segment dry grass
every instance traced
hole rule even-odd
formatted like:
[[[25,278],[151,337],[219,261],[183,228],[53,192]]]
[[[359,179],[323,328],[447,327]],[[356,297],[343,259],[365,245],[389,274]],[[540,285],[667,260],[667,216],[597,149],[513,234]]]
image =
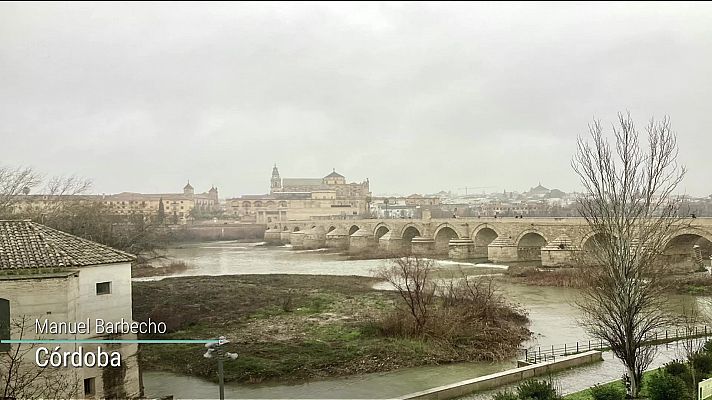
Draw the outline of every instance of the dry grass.
[[[582,272],[577,268],[541,269],[534,267],[510,267],[506,275],[511,282],[539,286],[567,287],[574,288],[581,288],[586,279],[581,279]]]
[[[251,382],[296,380],[386,371],[399,368],[442,363],[497,359],[519,345],[526,338],[523,320],[508,317],[492,325],[487,316],[497,314],[493,304],[470,329],[451,330],[452,320],[464,318],[446,306],[435,318],[445,318],[439,325],[434,323],[429,327],[427,336],[415,337],[386,333],[392,331],[381,324],[385,316],[396,312],[397,293],[372,289],[378,279],[349,276],[268,275],[243,275],[236,276],[168,278],[160,281],[133,282],[134,316],[136,320],[166,320],[170,333],[161,338],[205,338],[225,335],[232,340],[228,350],[240,353],[240,358],[225,365],[227,381]],[[204,347],[197,345],[167,345],[142,347],[142,366],[147,369],[171,371],[214,379],[216,364],[202,357]],[[521,333],[512,336],[508,331]]]
[[[433,261],[412,257],[393,259],[392,265],[381,270],[379,276],[388,281],[396,287],[400,299],[395,310],[382,318],[379,322],[380,330],[385,336],[415,338],[437,343],[444,353],[457,353],[456,357],[469,361],[494,361],[506,359],[516,354],[519,344],[530,336],[530,332],[525,326],[528,320],[525,312],[505,299],[501,294],[492,278],[467,276],[461,271],[459,275],[440,280],[432,278]]]
[[[577,268],[541,269],[533,267],[510,267],[506,275],[506,279],[511,282],[536,286],[566,287],[573,288],[581,288],[586,281],[581,270]],[[712,276],[706,273],[677,274],[669,276],[665,283],[667,291],[678,294],[703,295],[712,295]]]

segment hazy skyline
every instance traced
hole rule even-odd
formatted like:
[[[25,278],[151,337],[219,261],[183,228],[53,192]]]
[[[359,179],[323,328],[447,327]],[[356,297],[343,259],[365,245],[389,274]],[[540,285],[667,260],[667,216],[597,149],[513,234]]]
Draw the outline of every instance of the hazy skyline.
[[[680,145],[680,161],[690,170],[681,188],[689,194],[705,196],[712,193],[708,175],[712,161],[712,100],[712,6],[705,4],[654,3],[602,4],[432,4],[428,3],[306,4],[83,4],[1,3],[0,8],[0,165],[28,165],[50,175],[78,174],[94,180],[94,193],[178,191],[189,179],[198,192],[218,185],[222,197],[268,192],[271,167],[276,162],[283,177],[323,177],[334,168],[353,182],[370,178],[373,193],[429,193],[468,186],[491,187],[486,191],[525,190],[537,184],[568,191],[580,188],[570,165],[577,135],[584,134],[593,117],[612,123],[618,111],[630,110],[641,131],[650,117],[670,116]]]

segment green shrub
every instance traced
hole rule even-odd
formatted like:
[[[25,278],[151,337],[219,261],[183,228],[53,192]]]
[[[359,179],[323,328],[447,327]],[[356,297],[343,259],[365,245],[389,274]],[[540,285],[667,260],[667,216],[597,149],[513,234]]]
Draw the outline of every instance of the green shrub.
[[[696,354],[692,357],[692,363],[694,367],[696,372],[702,374],[709,374],[712,370],[712,354],[710,354],[705,352],[701,352]]]
[[[688,388],[684,381],[680,378],[664,372],[655,372],[649,379],[646,384],[648,396],[650,400],[692,400],[692,397]]]
[[[688,372],[688,365],[679,360],[674,360],[664,365],[664,371],[670,375],[680,377]]]
[[[535,400],[558,400],[562,398],[557,392],[550,381],[529,380],[524,382],[517,387],[517,394],[520,399]]]
[[[611,386],[603,386],[595,385],[590,389],[593,400],[624,400],[626,395],[625,391],[619,387]]]
[[[493,398],[493,400],[519,400],[519,397],[514,393],[508,390],[503,391],[505,392],[500,392],[496,394]]]

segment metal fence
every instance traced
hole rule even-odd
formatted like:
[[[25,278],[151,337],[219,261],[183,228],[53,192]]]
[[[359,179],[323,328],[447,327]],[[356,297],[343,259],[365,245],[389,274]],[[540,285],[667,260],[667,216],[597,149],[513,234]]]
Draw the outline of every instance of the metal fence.
[[[556,357],[560,357],[579,353],[592,350],[599,350],[603,351],[611,349],[609,343],[605,341],[596,339],[587,339],[570,343],[565,343],[561,345],[537,346],[520,349],[520,359],[531,364],[550,361],[555,361]],[[644,342],[649,345],[663,344],[691,338],[704,338],[712,336],[712,329],[707,326],[696,326],[694,327],[685,327],[671,328],[652,332],[646,336]]]

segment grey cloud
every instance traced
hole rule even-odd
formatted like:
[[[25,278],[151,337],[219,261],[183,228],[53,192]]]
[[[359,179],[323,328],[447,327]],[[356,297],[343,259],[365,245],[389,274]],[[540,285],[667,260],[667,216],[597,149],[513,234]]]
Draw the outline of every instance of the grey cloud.
[[[48,4],[2,3],[0,15],[0,163],[29,164],[49,173],[80,174],[93,178],[97,192],[178,190],[189,177],[199,191],[215,183],[225,196],[266,192],[272,163],[277,162],[284,177],[323,176],[333,167],[354,181],[370,177],[374,192],[433,192],[466,186],[495,186],[499,190],[523,190],[539,182],[568,191],[578,188],[577,180],[568,166],[575,140],[594,116],[612,121],[618,111],[629,109],[642,126],[649,117],[669,114],[680,138],[681,160],[690,170],[684,186],[689,193],[706,195],[712,192],[706,181],[712,143],[709,89],[712,85],[712,7],[705,4],[431,4],[427,3],[307,4]]]

